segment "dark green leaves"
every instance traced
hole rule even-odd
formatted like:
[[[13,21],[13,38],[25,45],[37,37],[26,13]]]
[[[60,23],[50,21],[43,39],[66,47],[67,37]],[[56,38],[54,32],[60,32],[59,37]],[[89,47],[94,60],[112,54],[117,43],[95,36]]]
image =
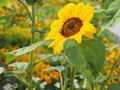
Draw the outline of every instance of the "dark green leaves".
[[[79,44],[74,40],[72,39],[69,39],[65,41],[64,44],[63,48],[64,50],[65,55],[66,55],[69,60],[77,69],[78,70],[82,73],[82,71],[84,75],[85,72],[88,72],[90,76],[90,72],[87,70],[89,69],[93,75],[94,76],[96,76],[101,70],[105,61],[106,52],[105,47],[103,43],[97,40],[85,40],[81,42],[83,43]]]

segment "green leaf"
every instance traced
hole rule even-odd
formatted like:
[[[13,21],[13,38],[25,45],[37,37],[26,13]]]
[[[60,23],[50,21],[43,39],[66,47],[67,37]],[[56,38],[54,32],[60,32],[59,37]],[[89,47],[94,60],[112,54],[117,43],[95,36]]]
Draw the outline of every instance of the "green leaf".
[[[53,55],[53,56],[46,59],[45,60],[53,64],[53,65],[60,64],[65,62],[64,58],[59,56],[60,55],[47,54],[39,54],[39,57],[42,58],[48,57],[49,55]]]
[[[24,62],[16,62],[8,65],[11,66],[17,69],[18,70],[25,71],[28,65],[28,63]]]
[[[1,7],[5,6],[8,2],[8,0],[0,0],[0,7]]]
[[[94,82],[97,83],[102,83],[109,77],[105,76],[100,76],[96,78]]]
[[[94,80],[94,76],[90,70],[88,69],[84,69],[86,70],[82,71],[82,75],[87,79],[93,81]]]
[[[111,84],[108,89],[109,90],[120,90],[120,84],[119,83],[117,84]]]
[[[55,70],[61,73],[65,68],[66,67],[60,66],[55,66],[51,67],[44,70],[49,71],[52,72],[50,71],[55,71]]]
[[[11,54],[6,54],[6,64],[7,64],[11,62],[15,59],[15,56]]]
[[[114,0],[107,0],[103,1],[105,2],[105,7],[108,8],[109,6]]]
[[[108,10],[108,12],[114,13],[117,12],[118,9],[119,11],[120,7],[120,0],[115,0],[109,5]],[[109,0],[109,1],[110,1],[111,0]]]
[[[106,49],[103,43],[100,41],[96,39],[92,39],[94,40],[87,40],[83,41],[81,45],[84,50],[84,53],[88,66],[91,66],[89,67],[94,75],[97,75],[101,70],[103,66],[106,59],[105,60],[106,54]]]
[[[38,47],[42,45],[49,45],[50,42],[48,41],[40,41],[38,42],[33,44],[29,46],[18,49],[9,53],[10,54],[15,55],[13,56],[18,56],[32,51]]]
[[[103,31],[109,27],[115,25],[119,20],[120,22],[120,0],[114,0],[113,3],[111,0],[109,1],[110,0],[106,1],[112,4],[109,5],[109,6],[106,12],[106,18],[103,18],[103,24],[99,33],[103,32]],[[111,3],[111,2],[112,2],[112,3]]]
[[[2,74],[4,70],[4,68],[2,67],[0,67],[0,74]]]
[[[119,20],[120,22],[120,8],[113,17],[114,18],[110,19],[111,20],[107,22],[109,23],[105,23],[102,25],[100,33],[102,32],[109,27],[115,25]]]
[[[95,39],[93,40],[83,40],[81,44],[78,44],[75,40],[71,39],[69,39],[65,41],[63,47],[64,52],[68,59],[77,69],[78,70],[85,76],[86,75],[88,77],[85,73],[88,73],[90,76],[91,74],[89,71],[90,70],[92,72],[92,75],[97,76],[98,74],[101,70],[105,61],[106,52],[105,47],[103,43]]]
[[[75,40],[71,39],[67,39],[64,43],[63,45],[63,49],[66,56],[67,56],[68,60],[70,60],[71,63],[75,66],[78,71],[80,70],[81,72],[86,66],[86,62],[84,52],[82,46],[78,44]]]

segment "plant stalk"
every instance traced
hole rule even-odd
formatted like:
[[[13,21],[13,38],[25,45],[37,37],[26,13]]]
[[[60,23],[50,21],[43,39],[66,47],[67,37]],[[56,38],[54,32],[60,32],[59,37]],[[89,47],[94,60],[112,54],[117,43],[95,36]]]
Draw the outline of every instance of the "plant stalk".
[[[26,5],[20,0],[18,1],[23,5],[27,12],[31,21],[32,21],[32,17]]]
[[[30,52],[30,56],[29,63],[30,67],[29,76],[30,74],[29,79],[29,86],[30,84],[29,90],[33,90],[32,76],[33,72],[34,63],[33,56],[33,51]],[[36,5],[32,4],[32,26],[31,33],[32,35],[31,40],[31,44],[35,43],[34,42],[34,37],[35,31],[34,33],[33,29],[35,26],[35,6]]]
[[[74,90],[74,84],[75,72],[75,68],[76,67],[72,66],[72,70],[71,83],[70,90]]]

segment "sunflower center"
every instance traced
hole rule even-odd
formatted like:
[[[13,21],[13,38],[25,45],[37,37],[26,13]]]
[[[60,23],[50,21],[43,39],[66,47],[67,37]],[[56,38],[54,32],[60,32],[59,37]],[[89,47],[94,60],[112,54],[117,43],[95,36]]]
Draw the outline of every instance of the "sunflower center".
[[[69,37],[79,32],[81,27],[83,26],[81,25],[83,25],[81,20],[78,18],[76,18],[74,17],[69,19],[63,24],[62,29],[60,32],[64,37]]]

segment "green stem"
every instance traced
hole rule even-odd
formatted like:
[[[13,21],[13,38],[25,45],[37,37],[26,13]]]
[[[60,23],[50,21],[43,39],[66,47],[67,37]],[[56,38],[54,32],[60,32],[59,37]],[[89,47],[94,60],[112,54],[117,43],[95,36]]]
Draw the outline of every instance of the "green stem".
[[[63,90],[66,90],[67,82],[68,78],[67,77],[68,67],[66,67],[66,69],[64,73],[64,81]]]
[[[75,72],[75,68],[76,67],[72,66],[72,72],[71,81],[71,85],[70,90],[74,90],[74,84]]]
[[[32,26],[31,33],[32,35],[31,40],[31,44],[33,44],[34,40],[34,34],[35,34],[33,30],[33,29],[35,26],[35,7],[33,3],[32,6],[32,16],[30,13],[27,7],[22,1],[23,0],[19,0],[19,2],[23,5],[27,12],[31,21],[32,21]],[[28,81],[29,86],[29,90],[33,90],[32,76],[33,72],[34,63],[33,56],[33,51],[30,52],[29,65],[30,66],[29,73],[29,83]],[[23,81],[23,83],[24,83],[24,82]]]
[[[30,54],[30,58],[29,63],[30,67],[29,76],[30,74],[29,79],[29,83],[30,87],[29,90],[33,90],[32,76],[33,72],[34,63],[33,56],[33,51],[31,51]],[[31,33],[32,35],[31,40],[31,44],[33,44],[34,40],[34,36],[35,32],[34,34],[33,29],[35,26],[35,7],[33,3],[32,8],[32,19],[33,17],[32,22],[32,26]]]
[[[61,86],[61,90],[64,90],[63,85],[63,80],[61,72],[60,74],[60,78]]]
[[[27,12],[31,21],[32,21],[32,17],[26,5],[20,0],[18,1],[23,5]]]
[[[72,63],[68,60],[64,54],[62,54],[62,55],[66,61],[66,62],[69,66],[71,69],[72,74],[71,77],[71,83],[70,90],[74,90],[74,84],[75,72],[75,68]],[[66,82],[65,80],[64,87],[65,88],[66,88],[67,83],[66,85],[67,81]],[[64,79],[66,80],[66,78]],[[72,66],[72,67],[71,68],[71,66]],[[64,90],[65,90],[65,89],[64,89]]]

